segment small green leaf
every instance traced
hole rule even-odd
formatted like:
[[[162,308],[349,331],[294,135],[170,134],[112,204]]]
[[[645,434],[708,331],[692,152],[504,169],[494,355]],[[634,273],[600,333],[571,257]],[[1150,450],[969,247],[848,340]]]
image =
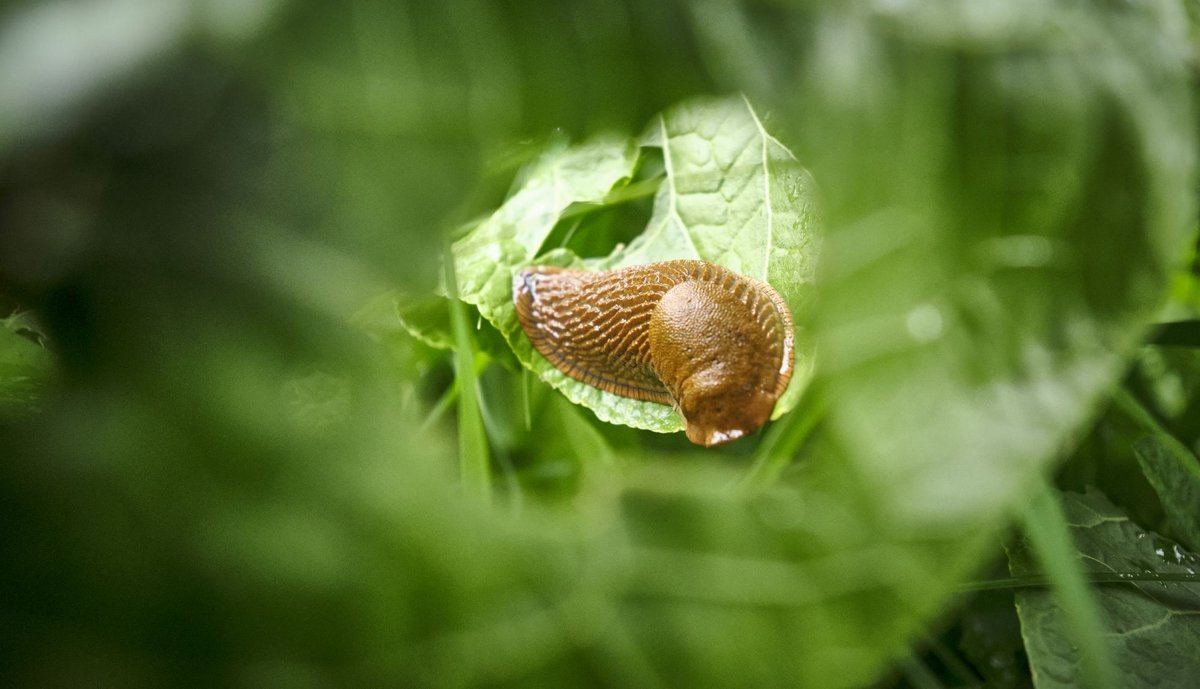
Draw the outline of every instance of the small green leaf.
[[[683,428],[677,413],[668,406],[620,397],[569,378],[534,351],[518,325],[511,301],[511,277],[523,267],[536,264],[602,270],[680,258],[701,258],[768,282],[789,302],[797,323],[796,369],[790,386],[775,407],[775,418],[794,407],[812,374],[813,346],[805,326],[811,305],[811,291],[818,247],[813,181],[792,154],[766,130],[761,118],[744,98],[713,98],[690,101],[663,114],[652,124],[644,146],[661,149],[665,172],[647,228],[633,241],[599,260],[587,261],[562,248],[537,255],[561,215],[571,203],[603,203],[610,190],[633,176],[632,144],[604,141],[548,153],[529,174],[523,186],[498,212],[453,246],[458,270],[463,277],[462,295],[504,334],[520,361],[573,402],[588,407],[602,420],[660,432],[673,432]]]
[[[1106,625],[1106,636],[1122,687],[1166,689],[1195,687],[1196,677],[1200,676],[1200,661],[1195,652],[1200,646],[1200,584],[1135,581],[1127,583],[1107,585],[1096,590]],[[1103,572],[1129,572],[1167,574],[1186,574],[1200,568],[1200,557],[1134,524],[1099,492],[1091,491],[1084,495],[1069,493],[1065,494],[1065,510],[1083,568]],[[1049,590],[1023,589],[1017,592],[1018,609],[1036,686],[1040,689],[1080,687],[1080,651],[1067,642],[1065,612],[1056,606]],[[1015,576],[1032,573],[1027,552],[1019,550],[1009,554]]]
[[[579,146],[567,148],[560,143],[546,152],[525,174],[520,188],[493,214],[452,246],[455,270],[460,280],[459,299],[478,306],[481,314],[503,331],[505,321],[516,321],[511,302],[511,281],[516,269],[534,256],[567,208],[578,203],[600,203],[614,186],[628,180],[633,173],[637,157],[635,149],[625,141],[613,138],[600,138]]]
[[[445,350],[452,349],[454,342],[448,306],[445,297],[433,295],[422,298],[416,298],[398,294],[394,296],[393,303],[395,312],[400,324],[409,334],[432,348]]]

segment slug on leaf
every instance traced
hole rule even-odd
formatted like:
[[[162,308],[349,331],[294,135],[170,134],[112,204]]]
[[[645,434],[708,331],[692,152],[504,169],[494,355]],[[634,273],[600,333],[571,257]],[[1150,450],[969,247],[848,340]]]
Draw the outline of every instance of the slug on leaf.
[[[765,423],[792,376],[794,335],[791,314],[782,297],[767,283],[740,275],[718,265],[698,260],[676,260],[601,272],[592,272],[550,267],[529,267],[514,277],[513,297],[519,322],[535,348],[558,369],[574,379],[621,396],[673,405],[684,418],[688,440],[706,447],[726,443],[753,432]]]

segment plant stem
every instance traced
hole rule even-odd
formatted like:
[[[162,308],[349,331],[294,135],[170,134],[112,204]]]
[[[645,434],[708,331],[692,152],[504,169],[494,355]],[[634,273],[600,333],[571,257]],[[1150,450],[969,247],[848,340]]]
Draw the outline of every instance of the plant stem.
[[[445,277],[455,349],[456,376],[459,387],[458,420],[458,447],[460,470],[464,488],[468,493],[486,502],[491,500],[491,479],[489,450],[479,405],[477,379],[474,363],[475,356],[468,325],[465,305],[459,300],[452,252],[448,243],[444,252]]]
[[[1089,584],[1106,584],[1146,582],[1161,583],[1185,583],[1200,584],[1200,574],[1127,572],[1084,572],[1083,576]],[[1051,582],[1047,576],[1041,575],[1025,576],[994,579],[965,583],[958,588],[963,592],[974,592],[1026,588],[1040,588],[1050,586]]]
[[[1022,526],[1056,596],[1065,619],[1067,634],[1079,648],[1083,685],[1100,689],[1114,689],[1118,686],[1116,671],[1103,635],[1104,625],[1097,602],[1080,567],[1063,508],[1056,491],[1047,480],[1042,480],[1035,488],[1033,498],[1022,516]]]

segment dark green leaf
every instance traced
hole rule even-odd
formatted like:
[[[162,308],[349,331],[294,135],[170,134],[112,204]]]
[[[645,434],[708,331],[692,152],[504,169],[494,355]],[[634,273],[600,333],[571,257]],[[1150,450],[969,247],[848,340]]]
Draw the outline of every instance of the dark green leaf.
[[[1191,689],[1200,673],[1200,659],[1194,650],[1200,647],[1200,584],[1141,581],[1104,585],[1096,589],[1106,626],[1105,637],[1121,679],[1122,688]],[[1127,573],[1194,574],[1200,566],[1200,557],[1135,525],[1100,493],[1092,491],[1084,495],[1065,493],[1065,508],[1077,549],[1080,566],[1089,571]],[[1080,687],[1080,651],[1069,643],[1063,613],[1048,590],[1022,589],[1017,592],[1018,609],[1037,689]],[[1012,554],[1013,574],[1022,575],[1034,572],[1028,553],[1019,549]]]
[[[1173,533],[1183,545],[1195,552],[1200,552],[1200,464],[1195,455],[1173,437],[1164,433],[1143,437],[1135,443],[1134,450],[1145,474],[1158,495]]]

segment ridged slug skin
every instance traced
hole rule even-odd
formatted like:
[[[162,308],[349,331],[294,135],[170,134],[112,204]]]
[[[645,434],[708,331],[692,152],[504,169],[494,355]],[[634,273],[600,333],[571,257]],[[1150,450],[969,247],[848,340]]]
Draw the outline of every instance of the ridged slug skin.
[[[685,420],[687,438],[705,447],[725,443],[753,432],[768,420],[776,401],[786,388],[792,374],[794,337],[791,313],[781,296],[769,285],[703,260],[676,260],[595,273],[554,267],[529,267],[514,277],[514,301],[519,322],[537,351],[568,376],[617,395],[673,405]]]

